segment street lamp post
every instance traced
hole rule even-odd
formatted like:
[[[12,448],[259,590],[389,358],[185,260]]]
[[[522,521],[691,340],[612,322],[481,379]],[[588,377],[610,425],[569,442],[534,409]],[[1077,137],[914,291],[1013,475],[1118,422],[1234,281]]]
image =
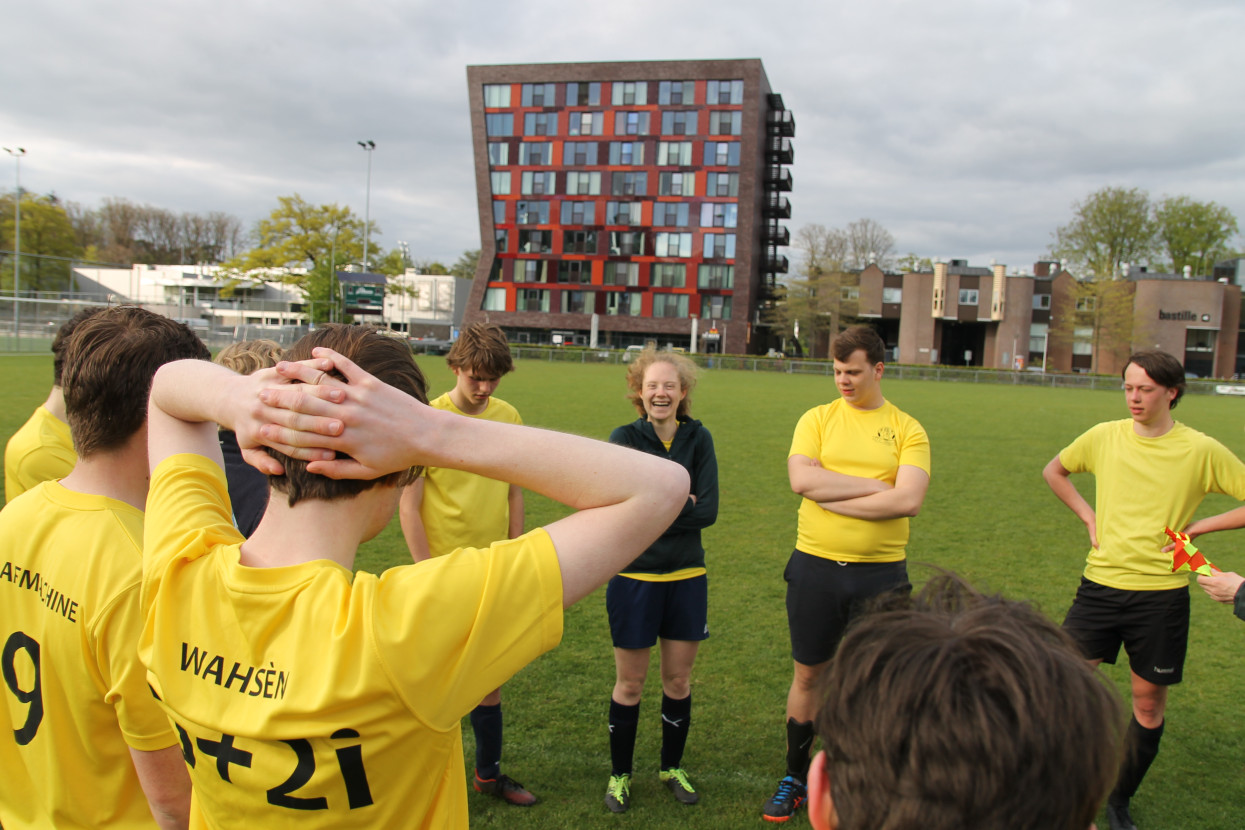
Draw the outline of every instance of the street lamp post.
[[[12,149],[6,147],[2,148],[15,159],[16,171],[15,216],[15,246],[14,269],[14,329],[15,337],[20,338],[19,318],[20,314],[19,308],[20,274],[21,250],[20,243],[20,206],[21,198],[20,175],[20,160],[26,153],[25,149],[20,147]]]
[[[358,145],[364,149],[368,156],[367,175],[367,181],[365,203],[365,241],[363,257],[363,271],[367,273],[368,267],[368,255],[370,231],[370,181],[372,154],[376,146],[374,141],[367,140],[365,141],[357,141]]]

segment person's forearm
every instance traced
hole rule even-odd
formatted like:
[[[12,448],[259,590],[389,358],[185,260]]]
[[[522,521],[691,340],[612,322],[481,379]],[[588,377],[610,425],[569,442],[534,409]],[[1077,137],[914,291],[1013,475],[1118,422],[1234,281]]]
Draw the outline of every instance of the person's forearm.
[[[825,502],[819,502],[819,506],[830,512],[849,517],[875,521],[909,517],[914,517],[919,514],[924,495],[908,488],[895,488],[889,490],[855,498]]]
[[[524,498],[522,488],[512,485],[509,490],[508,497],[508,534],[511,539],[517,538],[524,533],[525,525],[525,515]]]
[[[1079,492],[1071,481],[1068,475],[1062,472],[1062,465],[1055,467],[1059,463],[1056,457],[1046,468],[1043,472],[1044,479],[1056,497],[1063,503],[1083,522],[1088,526],[1093,527],[1095,520],[1095,513],[1093,509]]]
[[[892,485],[884,481],[872,478],[849,475],[820,467],[801,463],[790,463],[789,468],[789,478],[792,491],[815,502],[829,502],[857,498],[882,492],[891,489]]]
[[[1191,538],[1208,533],[1224,530],[1237,529],[1245,526],[1245,506],[1240,506],[1223,513],[1197,520],[1189,524],[1185,531]]]

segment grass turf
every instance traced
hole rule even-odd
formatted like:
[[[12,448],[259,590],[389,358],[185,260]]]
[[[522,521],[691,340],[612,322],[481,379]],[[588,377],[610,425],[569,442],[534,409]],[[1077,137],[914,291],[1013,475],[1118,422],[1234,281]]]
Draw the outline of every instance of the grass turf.
[[[826,377],[711,370],[702,375],[692,411],[713,432],[720,466],[721,509],[717,524],[705,532],[710,578],[710,638],[702,647],[693,676],[694,713],[685,764],[703,800],[696,807],[679,806],[657,780],[660,688],[654,663],[642,705],[631,810],[620,817],[606,813],[601,803],[609,771],[606,714],[614,672],[601,590],[567,612],[563,645],[522,671],[506,687],[506,772],[524,782],[543,802],[532,809],[516,809],[471,792],[471,825],[476,828],[606,827],[621,823],[647,828],[760,827],[759,809],[782,775],[784,703],[791,672],[781,573],[794,541],[797,500],[786,484],[785,457],[798,415],[837,394]],[[1039,471],[1071,439],[1096,422],[1127,415],[1118,392],[890,380],[883,382],[888,398],[923,422],[932,440],[934,477],[923,511],[913,522],[909,553],[915,582],[924,581],[922,562],[957,571],[986,588],[1031,600],[1059,620],[1073,597],[1087,545],[1084,529],[1047,490]],[[1245,725],[1240,716],[1241,654],[1245,649],[1245,625],[1195,587],[1186,680],[1171,693],[1164,746],[1132,808],[1141,827],[1239,827],[1236,809],[1245,799],[1240,760],[1245,749]],[[637,415],[626,399],[622,367],[521,361],[497,394],[516,405],[527,423],[601,438]],[[50,357],[0,357],[8,397],[0,405],[0,436],[12,433],[45,396],[51,373]],[[1176,416],[1245,456],[1244,409],[1237,399],[1200,396],[1183,401]],[[357,567],[376,571],[408,561],[397,522],[360,550]],[[1237,534],[1207,536],[1200,544],[1211,560],[1230,571],[1245,568]],[[528,493],[527,527],[536,527],[564,514],[564,507]],[[439,358],[420,358],[436,395],[454,380]],[[1122,662],[1104,670],[1126,695],[1128,671]],[[1226,510],[1233,501],[1212,495],[1198,515]],[[1080,475],[1073,479],[1092,500],[1092,479]],[[472,764],[472,737],[466,725],[467,764]]]

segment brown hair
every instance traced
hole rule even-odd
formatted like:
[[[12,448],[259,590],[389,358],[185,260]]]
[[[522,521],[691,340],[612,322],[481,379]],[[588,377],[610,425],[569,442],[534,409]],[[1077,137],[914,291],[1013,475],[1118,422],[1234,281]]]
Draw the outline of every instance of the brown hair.
[[[456,369],[480,372],[489,376],[499,378],[512,371],[514,367],[509,344],[502,329],[495,324],[475,323],[466,327],[452,346],[446,358],[447,363],[451,369]]]
[[[210,360],[210,352],[193,332],[183,324],[136,306],[118,306],[100,310],[80,322],[69,339],[64,352],[63,387],[68,421],[77,453],[82,457],[120,447],[142,427],[146,420],[148,395],[155,372],[163,364],[182,359]]]
[[[427,400],[425,379],[404,342],[379,334],[371,327],[330,324],[321,326],[295,343],[285,355],[284,360],[297,361],[310,359],[314,347],[326,347],[338,352],[378,379],[426,404]],[[284,475],[268,477],[271,487],[278,492],[286,493],[290,507],[305,499],[331,501],[353,497],[374,487],[408,484],[422,472],[420,468],[389,474],[373,480],[333,479],[306,471],[307,462],[290,458],[270,448],[269,453],[281,462],[285,469]],[[334,369],[330,375],[344,381],[344,376]]]
[[[221,350],[214,358],[214,362],[242,375],[249,375],[261,369],[275,366],[283,357],[283,349],[277,342],[267,339],[256,339],[232,344]]]
[[[627,397],[635,406],[641,417],[646,415],[641,395],[645,372],[655,363],[662,362],[672,365],[677,372],[684,395],[677,408],[676,418],[683,418],[690,415],[691,393],[695,386],[697,377],[697,367],[695,363],[681,354],[672,352],[658,352],[652,349],[644,349],[629,366],[626,377],[629,391]]]
[[[874,329],[866,325],[856,325],[848,328],[834,337],[831,345],[831,349],[834,359],[843,362],[848,361],[856,350],[865,351],[868,362],[871,366],[884,362],[886,344]]]
[[[862,616],[845,636],[822,681],[824,690],[816,722],[825,750],[833,804],[842,830],[981,830],[1000,827],[1034,830],[1089,827],[1116,777],[1123,720],[1118,698],[1060,628],[1030,605],[979,593],[957,577],[942,573],[913,598],[891,600],[891,607]]]
[[[1170,401],[1169,409],[1174,409],[1185,392],[1187,387],[1184,367],[1177,358],[1166,352],[1155,349],[1137,351],[1131,355],[1121,373],[1122,379],[1126,373],[1128,364],[1136,364],[1146,372],[1157,384],[1166,388],[1176,390],[1176,396]]]
[[[64,353],[70,336],[83,321],[103,310],[104,306],[91,306],[83,309],[74,314],[60,326],[51,346],[54,359],[54,374],[53,385],[62,387],[62,380],[64,365]]]

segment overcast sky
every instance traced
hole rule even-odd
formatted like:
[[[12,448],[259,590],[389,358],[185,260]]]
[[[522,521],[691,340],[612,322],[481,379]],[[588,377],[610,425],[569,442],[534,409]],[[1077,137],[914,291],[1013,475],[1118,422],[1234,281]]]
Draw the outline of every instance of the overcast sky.
[[[406,240],[414,258],[453,262],[464,249],[479,247],[465,69],[472,64],[617,60],[758,58],[796,120],[792,231],[812,222],[837,227],[864,216],[878,221],[894,235],[898,252],[1028,268],[1047,250],[1053,229],[1070,219],[1073,202],[1106,185],[1219,202],[1245,221],[1245,6],[1238,0],[1043,0],[689,1],[635,0],[616,2],[370,0],[366,2],[50,0],[9,4],[0,27],[0,146],[23,146],[22,187],[94,207],[110,196],[179,211],[232,213],[250,227],[274,208],[278,196],[296,193],[315,203],[338,202],[364,214],[367,157],[355,141],[374,140],[370,214],[382,230],[375,243],[387,249]],[[0,154],[0,190],[13,189],[12,159]]]

